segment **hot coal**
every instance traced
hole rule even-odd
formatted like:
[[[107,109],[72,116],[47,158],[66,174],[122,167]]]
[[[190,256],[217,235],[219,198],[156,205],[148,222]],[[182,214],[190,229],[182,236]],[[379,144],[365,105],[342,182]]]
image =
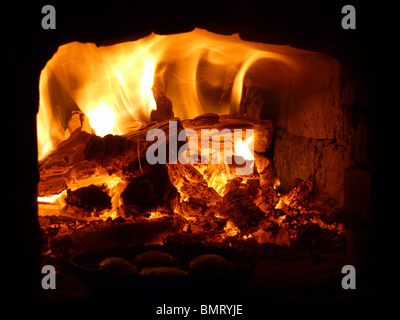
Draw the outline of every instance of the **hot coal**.
[[[121,195],[124,203],[126,213],[137,210],[137,211],[144,212],[156,207],[165,205],[169,207],[169,202],[172,196],[176,191],[175,187],[170,183],[168,173],[166,167],[159,165],[147,166],[150,169],[145,173],[132,179]]]
[[[89,186],[80,188],[74,191],[67,189],[67,196],[65,200],[68,205],[75,206],[83,209],[87,211],[94,211],[92,210],[100,211],[106,209],[111,209],[111,197],[103,190],[99,187],[94,185]]]
[[[257,206],[256,206],[251,198],[251,194],[253,194],[254,187],[249,187],[246,185],[239,185],[238,187],[228,191],[224,196],[222,201],[221,210],[221,215],[226,218],[231,220],[239,229],[243,229],[252,230],[252,228],[256,228],[259,226],[259,222],[265,217],[265,213]]]

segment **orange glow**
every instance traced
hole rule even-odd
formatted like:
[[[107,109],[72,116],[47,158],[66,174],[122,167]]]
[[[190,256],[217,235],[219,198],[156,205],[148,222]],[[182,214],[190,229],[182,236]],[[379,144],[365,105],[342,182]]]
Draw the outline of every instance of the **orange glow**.
[[[54,204],[61,200],[64,196],[65,198],[66,191],[63,191],[63,192],[49,196],[37,197],[37,199],[38,203],[49,204]]]
[[[93,43],[72,42],[61,46],[41,72],[39,86],[40,99],[37,119],[39,159],[42,158],[62,141],[67,138],[66,122],[73,110],[79,110],[85,114],[98,135],[110,133],[121,135],[131,131],[134,123],[138,121],[149,121],[151,111],[157,108],[153,95],[154,83],[164,83],[166,87],[158,88],[172,101],[175,115],[184,120],[208,112],[221,114],[232,113],[239,109],[245,74],[259,60],[277,60],[293,68],[294,62],[281,53],[282,47],[256,43],[241,40],[237,34],[229,36],[215,34],[201,29],[195,29],[191,32],[169,35],[152,34],[139,40],[120,43],[109,46],[97,46]],[[204,88],[222,88],[227,77],[232,76],[232,69],[234,78],[230,102],[221,103],[204,93]],[[101,118],[99,122],[93,118]]]
[[[250,147],[251,144],[254,144],[254,135],[252,135],[244,141],[243,142],[240,138],[238,141],[235,141],[235,155],[241,156],[242,157],[246,160],[254,160],[254,155],[252,151],[253,149],[254,151],[254,147]]]
[[[274,182],[273,187],[276,191],[277,187],[278,189],[281,184],[280,180],[277,178],[276,178]]]
[[[262,101],[274,90],[275,80],[283,78],[288,91],[303,71],[296,49],[285,47],[244,41],[237,35],[219,35],[198,28],[186,33],[167,35],[151,34],[141,39],[108,46],[98,46],[93,43],[72,42],[61,46],[40,73],[39,90],[40,97],[37,125],[39,167],[41,178],[37,193],[45,196],[37,198],[40,216],[61,215],[80,217],[79,221],[102,219],[100,226],[120,221],[172,222],[171,230],[197,237],[201,232],[211,238],[205,240],[226,241],[231,246],[240,241],[289,245],[299,229],[307,223],[315,223],[327,230],[344,232],[343,225],[328,224],[308,202],[294,201],[286,194],[282,195],[273,189],[281,191],[279,178],[274,179],[273,161],[267,155],[270,141],[274,133],[272,120],[263,120],[268,113],[260,112],[275,104]],[[150,144],[143,142],[146,131],[172,116],[180,119],[180,127],[186,130],[169,135],[168,145],[178,147],[177,141],[188,143],[189,149],[169,150],[169,161],[173,153],[185,152],[190,161],[164,164],[157,172],[150,165],[150,161],[142,161]],[[106,205],[86,206],[85,197],[90,197],[90,202],[105,198]],[[123,136],[100,139],[92,134],[103,137],[109,134]],[[70,193],[85,187],[82,198],[79,192]],[[160,237],[154,243],[164,243]],[[293,98],[289,90],[286,98]]]
[[[102,137],[106,135],[115,133],[113,130],[115,125],[116,115],[113,109],[109,107],[105,104],[101,103],[96,109],[88,111],[88,116],[91,127],[92,127],[97,135]]]
[[[239,229],[232,221],[228,220],[225,227],[224,226],[225,236],[227,237],[231,237],[236,235],[241,232],[240,231]]]
[[[208,186],[212,188],[222,196],[224,195],[225,191],[225,187],[227,182],[229,178],[229,176],[225,169],[221,170],[214,170],[211,176],[208,180],[207,178]]]
[[[152,91],[153,84],[154,78],[155,66],[152,60],[151,59],[147,59],[145,63],[142,80],[141,83],[141,93],[143,104],[149,106],[152,110],[156,110],[156,104]]]

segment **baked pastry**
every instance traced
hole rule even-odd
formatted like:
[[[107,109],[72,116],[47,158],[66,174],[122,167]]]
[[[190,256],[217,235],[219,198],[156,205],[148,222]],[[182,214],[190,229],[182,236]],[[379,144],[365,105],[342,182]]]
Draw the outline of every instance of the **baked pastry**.
[[[175,261],[174,257],[168,253],[155,250],[150,250],[152,251],[147,251],[136,256],[135,260],[136,261],[134,262],[143,267],[159,267],[166,266],[170,264]]]
[[[113,273],[126,274],[137,274],[138,270],[136,266],[131,264],[130,262],[120,257],[110,257],[103,260],[99,263],[99,270],[105,272]]]
[[[183,270],[176,267],[152,267],[150,268],[144,268],[140,271],[140,275],[146,275],[165,276],[184,276],[188,274],[188,272]]]
[[[230,261],[217,254],[203,254],[193,259],[189,264],[190,269],[193,274],[214,274],[229,271],[235,268],[235,265]]]

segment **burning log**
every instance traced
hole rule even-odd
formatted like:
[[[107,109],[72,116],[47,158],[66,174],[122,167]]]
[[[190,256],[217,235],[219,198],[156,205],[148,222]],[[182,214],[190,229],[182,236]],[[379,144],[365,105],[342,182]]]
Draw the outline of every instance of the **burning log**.
[[[270,146],[273,140],[275,130],[274,127],[273,121],[269,120],[258,120],[256,124],[254,124],[254,128],[255,132],[254,133],[255,136],[254,141],[254,151],[258,153],[264,153]]]
[[[257,87],[251,87],[245,86],[243,90],[242,101],[241,101],[239,113],[235,115],[247,118],[247,119],[256,120],[260,119],[260,115],[264,104],[264,100],[261,96],[260,91]]]
[[[165,96],[161,96],[155,99],[157,107],[157,109],[156,110],[152,110],[150,117],[151,121],[161,122],[175,118],[174,117],[173,106],[171,100]]]
[[[257,240],[259,244],[263,244],[268,243],[275,244],[281,246],[290,246],[290,235],[286,229],[276,226],[263,231],[262,229],[257,232]]]
[[[98,160],[96,161],[104,160],[120,156],[132,145],[128,143],[127,138],[120,136],[115,136],[110,134],[103,137],[93,135],[89,138],[83,151],[86,160]]]
[[[233,133],[235,129],[243,129],[243,139],[246,139],[245,129],[254,129],[254,151],[261,154],[265,152],[270,146],[273,140],[274,134],[274,126],[272,120],[262,120],[254,121],[244,118],[233,117],[228,115],[220,116],[211,113],[207,113],[197,117],[192,120],[188,120],[184,121],[184,127],[195,130],[199,137],[201,134],[201,130],[206,129],[212,130],[214,129],[219,131],[211,135],[210,140],[214,135],[218,140],[222,134],[224,129],[228,129]]]
[[[121,194],[124,204],[124,208],[125,214],[129,213],[133,214],[136,212],[145,212],[155,208],[158,206],[162,206],[165,208],[170,208],[170,201],[176,192],[175,188],[170,182],[167,170],[163,165],[152,165],[154,166],[147,165],[148,172],[132,179],[128,184],[126,188]]]
[[[294,208],[298,208],[303,206],[309,201],[313,191],[314,185],[314,177],[310,177],[305,181],[301,179],[296,179],[294,187],[290,191],[285,194],[281,196],[281,200],[287,205]]]
[[[230,66],[228,69],[226,75],[225,73],[225,78],[223,83],[222,90],[219,103],[222,105],[225,104],[230,104],[232,89],[234,81],[236,75],[239,70],[236,66]],[[232,111],[231,114],[235,114]]]
[[[263,155],[256,152],[254,154],[257,171],[260,176],[260,184],[261,186],[265,185],[272,186],[275,178],[274,169],[272,163],[268,158]]]
[[[240,104],[236,110],[232,109],[232,103],[231,106],[230,114],[237,118],[244,118],[256,121],[262,117],[260,117],[264,104],[264,100],[262,97],[260,89],[258,87],[252,86],[249,80],[245,79],[243,83],[242,100],[241,98]],[[239,70],[235,67],[231,67],[226,74],[225,77],[220,98],[220,105],[231,103],[232,90],[235,78]]]
[[[91,136],[90,134],[78,128],[71,135],[67,140],[59,144],[58,149],[49,154],[47,157],[39,162],[40,181],[38,185],[38,196],[47,196],[59,193],[67,188],[67,183],[71,168],[75,166],[78,163],[85,162],[83,153],[86,143]]]
[[[64,201],[69,205],[77,207],[89,212],[96,211],[96,212],[111,208],[111,197],[101,188],[97,186],[92,185],[80,188],[74,191],[67,189],[67,196]]]
[[[80,111],[72,111],[70,120],[69,120],[67,125],[68,133],[72,134],[73,132],[74,134],[75,130],[79,129],[86,132],[90,134],[94,133],[94,131],[91,127],[88,118]]]
[[[166,141],[167,143],[169,139],[173,138],[175,139],[179,133],[183,128],[182,123],[179,118],[175,117],[175,118],[157,123],[153,122],[142,128],[140,130],[132,131],[122,136],[131,141],[137,142],[138,145],[148,147],[152,142],[146,140],[147,133],[152,129],[158,129],[162,130],[165,134]],[[172,128],[176,129],[176,133],[175,130],[170,132],[171,127],[169,122],[171,121],[177,126]]]
[[[51,152],[46,158],[42,159],[39,163],[39,168],[49,173],[53,170],[53,173],[63,171],[71,164],[77,161],[84,160],[82,152],[88,140],[92,135],[84,131],[79,128],[72,133],[68,139],[60,143],[55,151]]]
[[[222,201],[221,210],[221,215],[226,218],[232,221],[239,229],[248,231],[249,232],[254,231],[258,227],[261,220],[265,217],[265,213],[259,208],[255,205],[251,197],[249,197],[249,189],[245,186],[241,185],[237,188],[232,189],[225,194]]]
[[[219,119],[220,119],[219,115],[212,113],[207,113],[203,114],[194,118],[193,121],[193,125],[196,126],[204,127],[207,126],[211,126],[219,123]]]
[[[269,215],[273,215],[275,211],[275,207],[279,200],[278,194],[274,188],[268,185],[263,185],[261,188],[261,193],[259,197],[255,200],[255,204],[264,212]]]
[[[176,139],[178,134],[183,128],[182,124],[179,118],[173,118],[176,130],[175,132],[170,132],[169,120],[166,120],[156,124],[152,123],[138,130],[132,131],[122,136],[111,135],[111,134],[101,137],[86,132],[79,128],[72,133],[69,138],[58,145],[57,149],[39,163],[40,169],[49,169],[53,168],[59,173],[61,167],[64,171],[70,164],[86,160],[97,160],[99,161],[120,156],[124,156],[127,150],[136,150],[140,154],[144,153],[147,148],[152,142],[146,140],[147,133],[152,129],[159,129],[164,131],[167,143],[171,137]]]
[[[212,188],[208,186],[207,182],[204,178],[203,175],[190,164],[185,165],[179,164],[171,165],[167,163],[168,173],[171,181],[177,189],[180,194],[182,201],[191,200],[196,203],[200,203],[212,205],[216,205],[221,200],[221,196]]]
[[[51,175],[53,176],[45,177],[41,178],[40,182],[38,184],[38,196],[40,197],[44,197],[52,195],[61,193],[63,190],[67,189],[67,179],[63,176],[55,175]]]

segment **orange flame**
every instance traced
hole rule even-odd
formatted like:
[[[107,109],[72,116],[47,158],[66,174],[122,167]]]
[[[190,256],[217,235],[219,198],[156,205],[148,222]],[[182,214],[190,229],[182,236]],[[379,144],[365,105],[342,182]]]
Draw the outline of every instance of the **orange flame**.
[[[108,134],[114,134],[114,129],[116,117],[113,108],[110,107],[103,103],[102,103],[95,109],[88,111],[88,116],[90,125],[95,131],[97,135],[102,137]]]
[[[235,142],[235,155],[241,156],[242,157],[246,160],[255,160],[254,155],[252,150],[255,148],[250,145],[254,143],[254,135],[252,135],[244,141],[240,139],[236,141]]]
[[[175,116],[185,119],[194,117],[203,113],[212,112],[221,114],[238,111],[241,99],[244,77],[251,66],[263,59],[280,61],[288,65],[293,65],[292,61],[280,53],[282,49],[277,46],[259,44],[241,40],[237,34],[231,36],[219,35],[198,28],[190,32],[170,35],[162,35],[152,34],[139,40],[121,43],[110,46],[97,46],[92,43],[73,42],[61,46],[41,72],[39,87],[40,99],[37,119],[38,129],[38,141],[39,159],[43,157],[63,140],[67,138],[68,132],[66,126],[72,111],[79,110],[88,117],[93,128],[99,136],[109,133],[124,134],[132,130],[133,124],[137,121],[149,121],[150,112],[157,107],[152,92],[154,82],[166,84],[161,90],[173,103]],[[224,104],[206,91],[221,90],[228,75],[232,74],[235,69],[230,102]]]

